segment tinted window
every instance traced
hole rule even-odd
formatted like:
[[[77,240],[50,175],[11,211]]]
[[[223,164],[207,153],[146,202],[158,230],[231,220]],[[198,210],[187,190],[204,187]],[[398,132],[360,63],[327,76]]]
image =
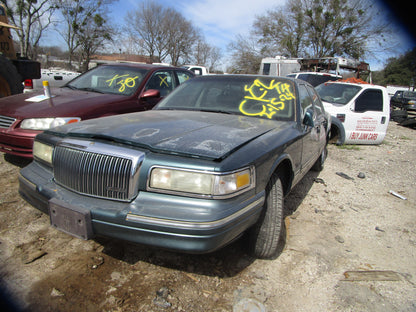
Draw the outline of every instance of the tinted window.
[[[414,99],[416,99],[416,92],[409,91],[405,91],[403,94],[403,97]]]
[[[221,76],[204,76],[192,79],[178,88],[168,97],[157,106],[157,109],[179,109],[209,111],[258,117],[267,119],[294,120],[295,91],[293,82],[287,79],[279,78],[248,76],[238,76],[225,75]]]
[[[382,91],[380,90],[373,90],[370,89],[366,90],[356,99],[355,104],[355,111],[357,112],[374,111],[383,111],[383,98]]]
[[[301,119],[303,120],[304,117],[307,110],[312,110],[312,114],[313,113],[313,109],[312,100],[306,88],[306,86],[302,85],[300,85],[299,88],[299,98],[302,109],[302,114]]]
[[[178,71],[177,72],[177,76],[180,84],[184,83],[184,82],[193,77],[194,76],[191,76],[188,72]]]
[[[169,94],[176,86],[175,80],[173,76],[173,72],[171,71],[157,71],[159,72],[155,72],[149,80],[146,85],[145,90],[154,89],[159,90],[161,96],[163,97]]]

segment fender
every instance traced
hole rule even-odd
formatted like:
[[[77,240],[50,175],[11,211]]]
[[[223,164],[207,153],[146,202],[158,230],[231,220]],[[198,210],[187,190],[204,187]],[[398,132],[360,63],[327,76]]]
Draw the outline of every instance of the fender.
[[[270,180],[272,174],[279,170],[282,175],[281,177],[283,185],[284,190],[284,194],[287,195],[290,191],[292,187],[301,177],[300,172],[295,173],[293,170],[293,161],[290,155],[286,153],[283,153],[276,159],[270,169],[269,174],[268,180]],[[294,184],[295,176],[299,178],[297,180]]]
[[[338,129],[338,138],[336,144],[339,145],[343,145],[345,141],[345,131],[343,123],[337,118],[333,116],[332,115],[331,122],[332,122],[331,127],[331,134],[335,127],[336,128]]]

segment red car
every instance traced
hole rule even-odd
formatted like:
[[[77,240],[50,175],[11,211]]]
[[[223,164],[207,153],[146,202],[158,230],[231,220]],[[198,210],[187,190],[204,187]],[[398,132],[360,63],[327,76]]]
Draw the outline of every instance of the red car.
[[[50,98],[46,97],[43,93],[35,92],[11,96],[0,99],[0,151],[6,153],[23,157],[32,158],[32,149],[34,137],[44,130],[68,123],[89,119],[125,113],[149,110],[176,87],[194,76],[192,72],[181,68],[140,64],[122,63],[124,64],[108,64],[99,66],[79,76],[62,87],[50,90]]]

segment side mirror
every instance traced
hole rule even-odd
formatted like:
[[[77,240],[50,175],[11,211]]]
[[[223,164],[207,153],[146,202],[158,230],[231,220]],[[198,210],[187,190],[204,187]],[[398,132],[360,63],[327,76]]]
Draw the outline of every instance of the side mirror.
[[[350,106],[350,111],[354,112],[355,110],[356,104],[355,100]]]
[[[314,113],[310,110],[307,110],[303,119],[303,124],[309,127],[314,127],[313,114]]]
[[[143,93],[140,98],[142,99],[155,98],[159,98],[160,96],[160,91],[155,89],[150,89],[143,92]]]

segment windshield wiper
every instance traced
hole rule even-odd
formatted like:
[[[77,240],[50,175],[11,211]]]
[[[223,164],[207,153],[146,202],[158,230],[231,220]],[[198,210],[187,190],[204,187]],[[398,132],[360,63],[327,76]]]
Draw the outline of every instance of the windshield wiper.
[[[73,90],[77,90],[78,88],[74,86],[70,85],[65,85],[61,87],[63,87],[69,88],[69,89]]]
[[[83,91],[87,91],[99,93],[103,94],[105,92],[89,87],[85,87],[83,88],[76,88],[79,90]]]
[[[218,113],[229,114],[235,114],[235,113],[228,111],[223,110],[219,110],[215,109],[216,110],[202,109],[197,109],[197,111],[206,112]]]

